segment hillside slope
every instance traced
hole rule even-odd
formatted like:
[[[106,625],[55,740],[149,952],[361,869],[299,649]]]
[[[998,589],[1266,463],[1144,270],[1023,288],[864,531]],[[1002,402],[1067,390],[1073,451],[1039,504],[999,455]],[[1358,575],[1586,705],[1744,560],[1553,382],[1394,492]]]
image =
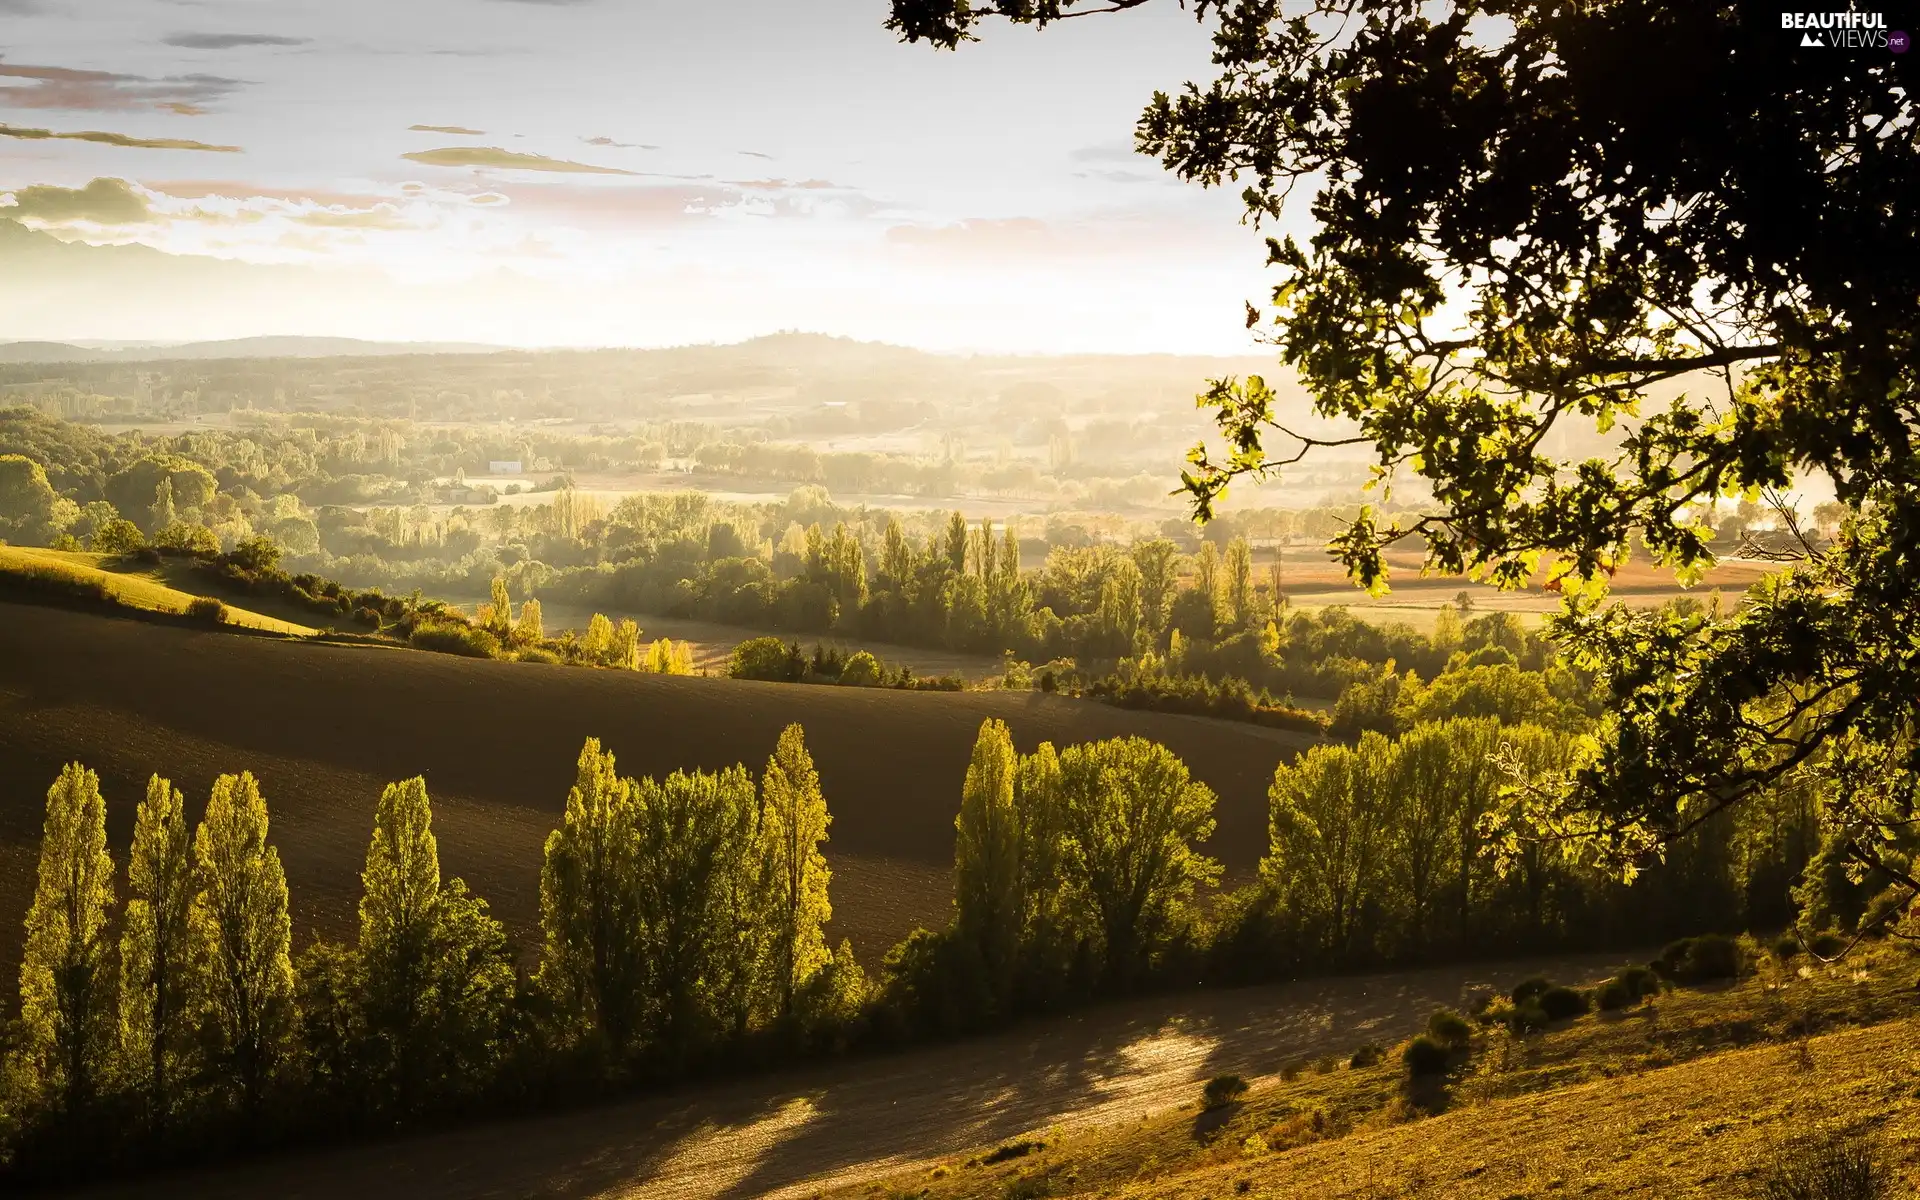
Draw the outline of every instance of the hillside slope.
[[[193,600],[206,594],[207,588],[193,589],[197,581],[181,579],[185,587],[176,587],[169,581],[165,567],[151,569],[103,554],[0,545],[0,585],[10,576],[43,576],[102,588],[117,605],[162,614],[185,614]],[[225,624],[291,636],[309,636],[319,632],[313,627],[228,604]]]
[[[215,774],[247,769],[260,776],[293,895],[296,928],[345,930],[351,921],[375,803],[384,782],[424,774],[434,795],[441,855],[449,874],[462,874],[508,923],[524,931],[536,918],[541,846],[560,815],[583,738],[598,735],[618,756],[623,773],[650,774],[744,762],[758,771],[787,722],[803,722],[833,812],[834,926],[870,963],[915,924],[944,919],[959,788],[978,725],[989,716],[1007,720],[1020,748],[1129,734],[1153,737],[1174,749],[1221,797],[1212,849],[1232,871],[1250,871],[1267,843],[1266,788],[1277,763],[1306,743],[1301,735],[1197,718],[1129,712],[1093,703],[1027,693],[919,693],[652,675],[467,659],[412,651],[239,637],[24,605],[0,604],[0,968],[10,980],[48,786],[65,760],[80,759],[100,772],[108,801],[109,841],[120,855],[130,839],[132,814],[150,771],[166,774],[184,789],[194,820]]]

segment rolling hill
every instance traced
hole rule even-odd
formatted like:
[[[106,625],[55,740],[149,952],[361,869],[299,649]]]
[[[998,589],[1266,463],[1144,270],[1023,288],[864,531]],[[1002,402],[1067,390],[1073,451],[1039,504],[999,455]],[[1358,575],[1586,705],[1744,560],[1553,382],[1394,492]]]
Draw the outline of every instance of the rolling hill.
[[[0,545],[0,584],[10,577],[38,576],[45,579],[100,587],[112,602],[127,608],[165,614],[182,615],[200,594],[171,585],[164,567],[150,568],[103,554]],[[227,624],[269,633],[303,637],[318,633],[314,627],[227,604],[224,620]]]
[[[1306,743],[1301,735],[1206,719],[1136,712],[1027,692],[924,693],[664,676],[476,660],[404,650],[241,637],[32,606],[0,603],[0,969],[11,979],[48,786],[64,762],[78,758],[102,774],[112,847],[123,855],[148,773],[165,773],[186,791],[194,819],[216,774],[250,769],[261,779],[293,896],[297,934],[350,929],[374,805],[385,782],[424,773],[432,790],[443,864],[469,881],[522,940],[535,920],[542,843],[559,818],[583,738],[597,735],[618,755],[622,773],[639,775],[744,762],[758,770],[787,722],[803,722],[832,808],[833,936],[848,936],[869,963],[917,924],[944,920],[960,784],[977,728],[989,716],[1007,720],[1021,749],[1135,733],[1172,747],[1220,797],[1212,850],[1233,873],[1249,873],[1266,846],[1266,788],[1277,763]]]

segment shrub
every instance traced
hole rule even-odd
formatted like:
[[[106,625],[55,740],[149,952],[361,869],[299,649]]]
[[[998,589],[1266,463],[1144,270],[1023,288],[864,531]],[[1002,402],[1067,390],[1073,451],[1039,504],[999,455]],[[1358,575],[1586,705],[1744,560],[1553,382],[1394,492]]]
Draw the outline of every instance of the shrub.
[[[1402,1061],[1409,1075],[1417,1078],[1444,1074],[1450,1065],[1451,1053],[1448,1047],[1432,1037],[1422,1034],[1409,1041],[1402,1052]]]
[[[862,649],[849,657],[840,670],[838,681],[841,685],[869,687],[878,686],[883,682],[883,669],[874,655]]]
[[[1668,945],[1650,966],[1664,978],[1681,983],[1697,983],[1738,977],[1743,964],[1743,954],[1737,941],[1724,935],[1709,934],[1678,940]]]
[[[1376,1044],[1369,1042],[1361,1045],[1353,1052],[1349,1060],[1349,1066],[1356,1069],[1370,1067],[1378,1063],[1383,1056],[1383,1049]]]
[[[1585,993],[1571,987],[1555,986],[1540,994],[1537,1000],[1538,1007],[1548,1019],[1553,1021],[1569,1019],[1587,1013],[1590,1004]]]
[[[1210,1111],[1225,1107],[1241,1099],[1248,1090],[1248,1084],[1241,1076],[1233,1074],[1224,1074],[1209,1080],[1202,1090],[1203,1107]]]
[[[1452,1050],[1465,1049],[1471,1041],[1472,1027],[1464,1017],[1449,1009],[1435,1010],[1428,1023],[1427,1035],[1438,1044]]]
[[[1537,999],[1530,999],[1522,1003],[1513,1006],[1506,1015],[1506,1025],[1514,1034],[1525,1034],[1544,1029],[1551,1021]]]
[[[528,647],[518,651],[514,656],[517,661],[541,663],[551,665],[559,665],[562,661],[557,654],[549,650],[539,647]]]
[[[1615,978],[1628,986],[1639,999],[1657,994],[1660,988],[1659,978],[1653,970],[1644,966],[1632,966],[1622,970]]]
[[[355,623],[377,631],[381,624],[381,615],[379,611],[369,606],[363,606],[353,610],[352,619]]]
[[[1515,1006],[1520,1005],[1541,995],[1553,986],[1550,981],[1543,977],[1532,977],[1514,986],[1508,997]]]
[[[1814,936],[1807,945],[1812,953],[1823,958],[1831,958],[1840,954],[1847,948],[1848,940],[1831,931],[1822,931]]]
[[[734,648],[729,667],[729,674],[732,678],[784,682],[793,682],[804,678],[811,665],[796,644],[790,645],[774,636],[751,638]]]
[[[497,639],[486,630],[450,622],[416,625],[409,638],[410,644],[419,649],[479,658],[497,657],[499,647]]]
[[[228,618],[228,609],[218,598],[204,597],[196,597],[190,602],[185,611],[185,615],[191,619],[214,624],[224,624]]]
[[[1595,990],[1594,997],[1595,1006],[1602,1011],[1614,1011],[1631,1007],[1638,1002],[1639,996],[1617,976],[1606,980]]]
[[[1002,1144],[979,1159],[982,1164],[995,1164],[1020,1158],[1046,1148],[1046,1142],[1038,1140],[1021,1140]]]
[[[1787,934],[1778,938],[1773,944],[1772,949],[1775,956],[1783,962],[1791,959],[1799,955],[1802,949],[1799,937],[1794,934]]]
[[[1882,1147],[1870,1134],[1841,1130],[1823,1130],[1794,1137],[1774,1150],[1771,1168],[1761,1184],[1760,1195],[1766,1200],[1881,1200],[1894,1194],[1894,1177]]]

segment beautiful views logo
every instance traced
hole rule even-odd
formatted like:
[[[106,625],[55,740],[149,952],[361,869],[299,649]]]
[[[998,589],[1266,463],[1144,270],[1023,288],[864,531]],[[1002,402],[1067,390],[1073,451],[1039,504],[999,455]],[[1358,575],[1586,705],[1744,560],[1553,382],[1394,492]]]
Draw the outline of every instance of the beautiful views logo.
[[[1799,46],[1859,49],[1891,49],[1896,53],[1904,52],[1909,41],[1903,30],[1890,34],[1884,13],[1852,11],[1837,12],[1782,12],[1781,29],[1801,31]]]

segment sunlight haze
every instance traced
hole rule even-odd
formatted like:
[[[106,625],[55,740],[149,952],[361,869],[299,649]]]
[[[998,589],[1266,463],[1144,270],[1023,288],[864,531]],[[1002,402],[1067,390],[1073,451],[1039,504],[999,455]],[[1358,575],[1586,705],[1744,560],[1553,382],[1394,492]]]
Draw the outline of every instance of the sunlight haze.
[[[731,340],[792,328],[948,350],[1241,352],[1250,348],[1238,306],[1262,287],[1260,234],[1237,224],[1237,195],[1181,183],[1132,149],[1127,132],[1152,91],[1207,77],[1207,33],[1175,7],[1068,25],[1048,39],[1005,29],[961,55],[898,46],[868,0],[754,0],[715,4],[415,0],[411,3],[112,0],[17,0],[0,6],[0,215],[70,243],[143,246],[220,263],[62,254],[34,239],[0,237],[0,335],[15,339],[208,339],[280,333],[540,345],[652,345]]]

